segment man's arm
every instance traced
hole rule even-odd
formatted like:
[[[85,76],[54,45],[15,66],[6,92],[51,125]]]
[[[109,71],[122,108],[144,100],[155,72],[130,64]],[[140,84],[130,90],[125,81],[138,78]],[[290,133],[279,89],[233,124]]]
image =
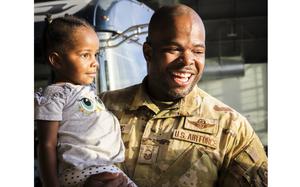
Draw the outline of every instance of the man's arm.
[[[38,139],[39,139],[38,152],[39,166],[41,177],[42,182],[44,187],[58,187],[59,185],[57,174],[57,157],[56,153],[57,141],[57,134],[59,126],[59,122],[57,121],[37,121]]]
[[[250,125],[247,121],[243,121],[236,136],[235,140],[233,144],[232,154],[228,154],[229,156],[225,157],[225,160],[229,160],[228,165],[220,171],[220,175],[219,186],[226,187],[267,187],[267,180],[268,168],[267,164],[268,162],[266,154],[262,144],[259,138],[255,133]]]

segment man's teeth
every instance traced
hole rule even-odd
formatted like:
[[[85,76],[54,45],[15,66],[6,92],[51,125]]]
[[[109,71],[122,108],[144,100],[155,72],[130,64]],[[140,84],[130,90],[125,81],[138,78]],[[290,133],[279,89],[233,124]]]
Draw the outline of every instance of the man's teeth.
[[[188,78],[181,78],[175,77],[175,80],[182,82],[187,82],[188,80]]]
[[[191,73],[183,73],[177,72],[173,72],[173,76],[174,75],[181,78],[189,78],[191,75]]]
[[[174,72],[172,72],[173,76],[174,76],[174,80],[177,82],[182,82],[180,83],[188,82],[189,78],[191,77],[191,73]]]

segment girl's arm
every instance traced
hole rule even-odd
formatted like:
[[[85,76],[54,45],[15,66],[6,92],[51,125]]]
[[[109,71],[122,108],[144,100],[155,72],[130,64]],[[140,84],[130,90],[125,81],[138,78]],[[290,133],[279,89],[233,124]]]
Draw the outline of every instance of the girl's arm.
[[[39,120],[37,123],[38,137],[39,141],[38,152],[39,166],[41,179],[44,187],[58,187],[59,185],[57,173],[57,157],[56,153],[57,141],[57,135],[59,126],[59,122],[57,121],[44,121]]]

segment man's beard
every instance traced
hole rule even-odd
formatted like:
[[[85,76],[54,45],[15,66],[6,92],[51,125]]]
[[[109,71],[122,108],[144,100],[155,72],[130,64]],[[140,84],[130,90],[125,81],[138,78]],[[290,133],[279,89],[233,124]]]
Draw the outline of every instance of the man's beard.
[[[182,98],[189,94],[193,89],[198,82],[199,81],[194,81],[188,88],[184,90],[172,89],[168,89],[167,93],[169,97],[173,99],[173,100]]]

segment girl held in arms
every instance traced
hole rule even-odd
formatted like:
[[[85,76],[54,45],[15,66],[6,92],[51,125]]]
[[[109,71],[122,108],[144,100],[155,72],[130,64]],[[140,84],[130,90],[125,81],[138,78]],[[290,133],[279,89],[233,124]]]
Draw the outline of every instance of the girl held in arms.
[[[93,83],[98,67],[97,57],[99,50],[99,40],[92,26],[88,24],[85,20],[72,16],[69,15],[51,20],[48,18],[46,27],[44,33],[44,50],[48,64],[50,65],[55,74],[54,82],[44,89],[35,93],[35,119],[37,122],[39,145],[38,152],[40,173],[43,185],[47,187],[68,186],[104,186],[103,175],[109,173],[118,176],[118,180],[112,180],[117,183],[110,185],[117,186],[128,186],[132,187],[137,186],[118,168],[112,164],[124,162],[124,145],[121,139],[120,128],[119,122],[113,114],[106,110],[101,100],[97,97],[95,87]],[[96,179],[101,176],[101,179]]]

